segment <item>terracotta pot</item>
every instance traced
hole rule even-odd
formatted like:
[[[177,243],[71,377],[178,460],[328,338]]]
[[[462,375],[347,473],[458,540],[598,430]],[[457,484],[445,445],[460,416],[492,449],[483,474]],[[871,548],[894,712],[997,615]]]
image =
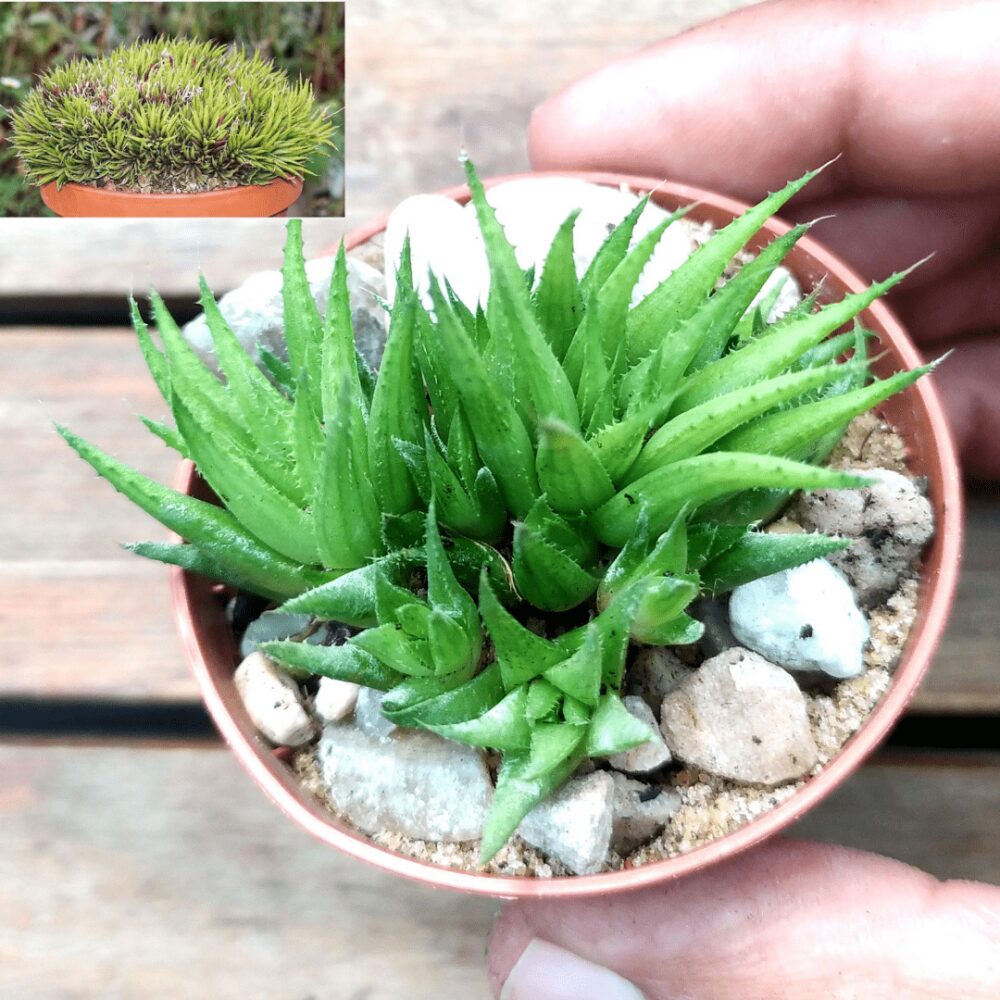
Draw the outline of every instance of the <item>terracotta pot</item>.
[[[114,191],[87,185],[68,183],[59,188],[54,182],[40,187],[41,196],[46,205],[57,214],[64,217],[266,217],[280,215],[298,198],[303,186],[302,178],[287,180],[278,178],[266,184],[236,187],[188,194],[147,194],[123,191]]]
[[[633,890],[673,879],[718,863],[782,831],[835,790],[883,740],[910,700],[938,645],[954,595],[958,573],[962,531],[961,483],[955,452],[934,381],[925,378],[883,407],[885,416],[907,440],[913,472],[927,477],[938,529],[923,559],[917,618],[891,686],[866,723],[829,764],[785,802],[735,832],[681,856],[619,872],[549,879],[503,877],[445,869],[385,850],[330,815],[303,790],[287,765],[255,730],[241,704],[232,680],[235,663],[233,641],[223,617],[223,605],[209,581],[172,569],[174,609],[182,640],[207,706],[220,731],[250,775],[288,816],[316,838],[370,864],[429,885],[499,897],[574,897]],[[616,186],[624,183],[636,191],[655,191],[654,200],[671,210],[680,204],[699,203],[690,217],[722,226],[748,207],[739,201],[688,186],[604,173],[560,174]],[[866,284],[850,267],[809,236],[799,240],[786,263],[806,287],[825,277],[825,296],[833,298],[861,290]],[[890,310],[879,301],[864,313],[865,324],[879,336],[884,354],[876,366],[881,375],[922,363],[919,354]],[[181,490],[208,495],[189,462],[182,464],[176,484]],[[349,235],[346,247],[356,247],[384,230],[387,216]],[[789,230],[788,224],[775,219],[765,225],[756,247]],[[465,186],[442,192],[463,203],[470,196]],[[491,184],[514,178],[495,178]]]

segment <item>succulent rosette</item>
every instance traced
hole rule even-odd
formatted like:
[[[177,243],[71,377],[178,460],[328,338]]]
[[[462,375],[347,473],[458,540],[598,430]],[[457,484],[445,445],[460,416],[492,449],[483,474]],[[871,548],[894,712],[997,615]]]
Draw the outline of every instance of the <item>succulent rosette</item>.
[[[13,142],[29,180],[40,185],[74,183],[107,186],[126,190],[181,191],[266,183],[277,178],[303,177],[317,151],[331,146],[334,127],[327,113],[316,102],[309,82],[293,82],[264,57],[210,42],[160,38],[123,47],[94,60],[77,59],[48,71],[13,115]]]
[[[354,348],[344,249],[337,254],[325,317],[317,310],[306,279],[298,222],[289,223],[283,274],[285,359],[263,351],[259,367],[239,344],[203,282],[201,298],[222,378],[201,362],[157,296],[152,296],[158,346],[133,306],[134,323],[148,366],[174,417],[174,428],[146,421],[152,432],[194,462],[222,506],[174,492],[130,470],[67,431],[64,437],[98,472],[187,543],[140,543],[131,549],[278,602],[283,609],[352,627],[340,646],[280,640],[261,649],[294,677],[329,676],[385,691],[382,712],[394,722],[497,753],[496,791],[480,849],[483,863],[503,846],[525,815],[589,758],[605,758],[645,743],[653,734],[622,704],[621,689],[629,644],[680,645],[698,641],[704,627],[687,612],[693,600],[820,557],[849,544],[823,535],[766,533],[759,528],[799,489],[859,487],[868,480],[823,465],[849,421],[917,380],[930,366],[873,380],[864,329],[853,320],[904,276],[899,274],[819,308],[814,295],[777,321],[767,322],[774,293],[761,295],[768,278],[809,227],[797,226],[727,272],[766,220],[815,175],[808,173],[720,229],[635,307],[632,292],[664,231],[686,211],[675,212],[642,238],[632,238],[646,198],[612,231],[582,276],[573,262],[573,213],[560,228],[538,274],[522,270],[471,164],[465,166],[489,265],[489,301],[473,312],[433,274],[426,303],[415,290],[408,245],[403,251],[382,363],[374,375]]]

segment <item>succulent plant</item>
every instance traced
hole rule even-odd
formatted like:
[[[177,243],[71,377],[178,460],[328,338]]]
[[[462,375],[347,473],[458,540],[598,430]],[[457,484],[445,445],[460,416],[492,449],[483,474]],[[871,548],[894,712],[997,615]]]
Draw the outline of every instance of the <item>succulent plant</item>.
[[[280,177],[303,176],[314,152],[332,144],[333,125],[314,100],[311,86],[304,80],[294,84],[266,59],[210,42],[162,38],[123,47],[95,60],[77,59],[47,72],[13,115],[13,143],[32,182],[42,185],[52,182],[110,185],[125,189],[169,191],[265,183]]]
[[[356,631],[342,646],[276,641],[261,648],[294,676],[338,677],[386,692],[381,709],[392,721],[500,753],[496,792],[480,850],[484,863],[501,848],[530,809],[563,783],[585,759],[605,757],[644,743],[653,734],[625,708],[620,694],[629,643],[684,644],[698,641],[703,627],[685,611],[694,599],[816,558],[848,544],[822,535],[783,535],[757,530],[799,488],[857,488],[867,480],[822,464],[851,419],[916,381],[930,366],[872,381],[864,329],[840,330],[903,277],[901,273],[818,309],[812,297],[775,323],[766,321],[773,296],[759,297],[767,279],[808,227],[795,226],[720,280],[763,223],[814,175],[806,174],[717,232],[637,306],[631,307],[634,286],[673,214],[641,240],[632,235],[647,198],[613,231],[581,278],[574,268],[571,216],[564,222],[538,275],[523,272],[470,163],[465,167],[490,266],[489,302],[474,312],[432,275],[428,309],[414,290],[408,246],[404,247],[385,351],[376,377],[354,350],[344,248],[336,257],[325,319],[317,310],[305,279],[299,223],[289,222],[283,274],[287,360],[265,353],[259,369],[241,348],[202,281],[202,302],[223,378],[217,378],[195,355],[158,297],[151,300],[162,347],[157,347],[133,303],[134,325],[151,372],[174,415],[175,429],[146,421],[155,434],[194,462],[222,506],[175,493],[127,468],[65,430],[60,431],[83,458],[133,501],[187,541],[183,545],[141,543],[132,550],[282,602],[283,609],[349,625]]]

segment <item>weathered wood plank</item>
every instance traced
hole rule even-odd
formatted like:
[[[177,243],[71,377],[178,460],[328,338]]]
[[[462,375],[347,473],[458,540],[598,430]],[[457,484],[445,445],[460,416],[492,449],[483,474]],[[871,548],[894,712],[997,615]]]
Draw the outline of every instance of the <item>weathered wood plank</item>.
[[[158,565],[137,559],[119,547],[121,541],[164,537],[164,530],[99,479],[55,433],[53,422],[65,423],[118,458],[163,481],[170,481],[177,458],[145,431],[135,414],[164,418],[166,409],[150,380],[133,337],[125,330],[31,331],[4,330],[0,335],[0,431],[6,444],[0,451],[0,477],[7,500],[0,507],[0,648],[5,666],[0,692],[9,695],[155,699],[196,697],[171,624],[166,572]]]
[[[311,841],[285,820],[239,773],[235,760],[223,751],[13,747],[0,748],[0,811],[4,848],[0,855],[5,931],[0,937],[0,996],[59,1000],[86,1000],[99,996],[129,1000],[192,997],[244,1000],[249,997],[313,997],[317,1000],[436,1000],[443,997],[488,998],[481,958],[494,907],[487,901],[430,892],[356,864]]]
[[[1000,840],[997,836],[996,819],[1000,812],[1000,753],[930,755],[916,752],[878,756],[811,814],[807,815],[793,830],[792,836],[815,839],[885,854],[921,868],[940,877],[974,879],[1000,885]]]
[[[121,551],[118,542],[164,536],[161,528],[109,489],[65,446],[52,429],[53,420],[65,423],[115,455],[162,481],[170,482],[176,458],[147,433],[134,415],[165,415],[129,330],[21,330],[0,331],[0,430],[7,445],[0,452],[0,479],[12,500],[0,506],[0,663],[0,694],[167,699],[196,696],[173,636],[164,570]],[[1000,617],[996,613],[996,594],[1000,592],[1000,499],[993,490],[978,490],[969,497],[969,534],[960,592],[949,633],[913,708],[922,712],[1000,713]]]
[[[436,892],[375,872],[307,839],[255,790],[225,750],[0,746],[0,811],[4,848],[0,853],[0,883],[4,888],[4,933],[0,938],[0,995],[47,1000],[86,1000],[97,995],[129,1000],[200,996],[236,1000],[248,997],[313,997],[317,1000],[487,999],[481,955],[496,905],[489,901]],[[1000,806],[1000,755],[966,766],[956,759],[939,766],[877,764],[865,769],[794,832],[888,854],[938,875],[1000,881],[994,818]]]
[[[67,219],[54,223],[49,219],[5,219],[3,237],[0,241],[0,298],[46,295],[67,297],[144,295],[152,287],[165,297],[188,297],[197,300],[197,276],[200,269],[217,295],[233,287],[254,271],[279,267],[284,239],[284,221],[277,219],[253,220],[167,220]],[[337,243],[346,230],[343,220],[313,219],[304,224],[305,251],[311,255]]]
[[[1000,490],[995,486],[970,487],[967,499],[967,533],[957,596],[949,625],[931,670],[914,704],[916,711],[976,714],[1000,714],[1000,613],[998,609],[1000,590]]]
[[[115,543],[162,531],[147,516],[120,499],[71,451],[55,431],[54,423],[67,425],[119,459],[158,479],[170,479],[177,457],[144,429],[137,415],[164,420],[167,410],[148,374],[133,334],[123,329],[54,331],[43,329],[0,330],[0,425],[6,446],[0,450],[0,478],[13,501],[0,507],[0,561],[127,559]]]

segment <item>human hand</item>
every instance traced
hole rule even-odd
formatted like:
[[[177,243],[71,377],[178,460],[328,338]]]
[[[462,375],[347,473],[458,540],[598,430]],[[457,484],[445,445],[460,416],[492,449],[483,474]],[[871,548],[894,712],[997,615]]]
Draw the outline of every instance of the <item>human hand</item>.
[[[798,841],[773,841],[730,862],[657,888],[572,902],[556,900],[510,904],[503,911],[491,939],[488,958],[491,984],[502,1000],[857,1000],[984,1000],[1000,996],[1000,889],[971,882],[942,882],[898,862],[847,849]]]
[[[943,395],[968,474],[1000,479],[1000,333],[1000,102],[996,100],[1000,17],[994,0],[864,0],[780,0],[753,6],[616,61],[577,82],[536,109],[528,136],[531,159],[537,169],[605,169],[688,182],[754,201],[808,169],[841,155],[783,214],[800,222],[833,213],[837,217],[817,225],[816,235],[868,277],[882,277],[934,251],[936,256],[912,275],[890,301],[926,355],[935,356],[954,346],[957,350],[934,376]]]

